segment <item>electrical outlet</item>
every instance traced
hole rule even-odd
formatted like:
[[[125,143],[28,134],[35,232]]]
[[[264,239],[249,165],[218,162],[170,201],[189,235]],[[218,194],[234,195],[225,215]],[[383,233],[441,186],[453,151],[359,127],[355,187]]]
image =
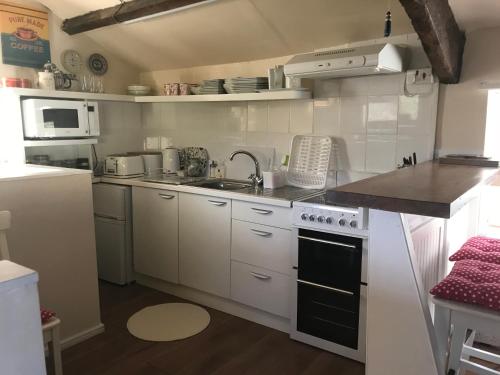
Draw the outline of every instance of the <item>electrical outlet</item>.
[[[434,79],[431,68],[425,68],[421,69],[411,70],[407,71],[407,77],[410,77],[409,82],[414,85],[426,85],[434,83]]]

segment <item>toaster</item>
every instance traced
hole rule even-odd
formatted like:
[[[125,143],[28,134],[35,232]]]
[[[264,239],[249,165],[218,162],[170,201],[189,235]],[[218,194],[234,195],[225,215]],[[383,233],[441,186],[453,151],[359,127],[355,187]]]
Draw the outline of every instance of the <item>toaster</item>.
[[[128,176],[134,176],[144,174],[144,163],[142,157],[139,155],[132,156],[128,155],[122,155],[119,154],[106,157],[104,167],[104,175],[121,176],[123,177]]]

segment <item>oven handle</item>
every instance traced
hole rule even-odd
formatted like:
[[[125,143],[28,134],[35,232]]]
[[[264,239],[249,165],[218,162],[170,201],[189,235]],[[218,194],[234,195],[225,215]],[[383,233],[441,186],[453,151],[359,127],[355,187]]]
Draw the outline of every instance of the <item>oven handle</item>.
[[[347,244],[338,242],[324,240],[312,238],[311,237],[299,236],[297,237],[300,239],[311,241],[328,244],[356,249],[356,246],[351,244]]]
[[[315,287],[324,289],[337,292],[343,294],[351,296],[354,296],[354,293],[349,291],[344,290],[326,286],[303,280],[297,279],[297,282],[303,284],[309,285]]]

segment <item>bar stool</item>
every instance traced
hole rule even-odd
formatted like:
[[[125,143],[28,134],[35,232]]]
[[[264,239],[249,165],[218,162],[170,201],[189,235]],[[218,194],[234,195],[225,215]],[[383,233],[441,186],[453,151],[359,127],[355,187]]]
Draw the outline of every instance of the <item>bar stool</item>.
[[[471,371],[480,375],[500,375],[500,371],[495,370],[474,362],[470,362],[470,357],[474,357],[486,361],[500,365],[500,356],[486,351],[475,348],[473,346],[476,331],[480,331],[487,332],[500,337],[500,314],[493,310],[463,303],[455,302],[439,298],[432,297],[432,300],[435,305],[435,328],[438,340],[438,345],[443,366],[446,370],[446,375],[458,375],[467,370]],[[445,368],[447,347],[449,348],[448,363]]]
[[[61,350],[59,330],[61,321],[57,317],[53,317],[42,325],[43,336],[44,340],[44,345],[47,345],[49,349],[49,353],[53,360],[54,375],[63,375],[62,367]],[[10,227],[11,223],[11,215],[9,211],[0,211],[0,259],[9,260],[10,256],[7,243],[6,232]]]

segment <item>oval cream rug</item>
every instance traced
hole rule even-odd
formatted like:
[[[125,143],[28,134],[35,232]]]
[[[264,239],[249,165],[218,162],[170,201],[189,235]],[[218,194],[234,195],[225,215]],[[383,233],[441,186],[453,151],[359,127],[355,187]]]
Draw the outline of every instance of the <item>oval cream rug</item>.
[[[197,334],[205,329],[210,322],[210,314],[203,308],[196,305],[184,303],[167,303],[144,308],[130,317],[127,323],[127,328],[131,334],[140,339],[150,341],[172,341],[186,338]]]

